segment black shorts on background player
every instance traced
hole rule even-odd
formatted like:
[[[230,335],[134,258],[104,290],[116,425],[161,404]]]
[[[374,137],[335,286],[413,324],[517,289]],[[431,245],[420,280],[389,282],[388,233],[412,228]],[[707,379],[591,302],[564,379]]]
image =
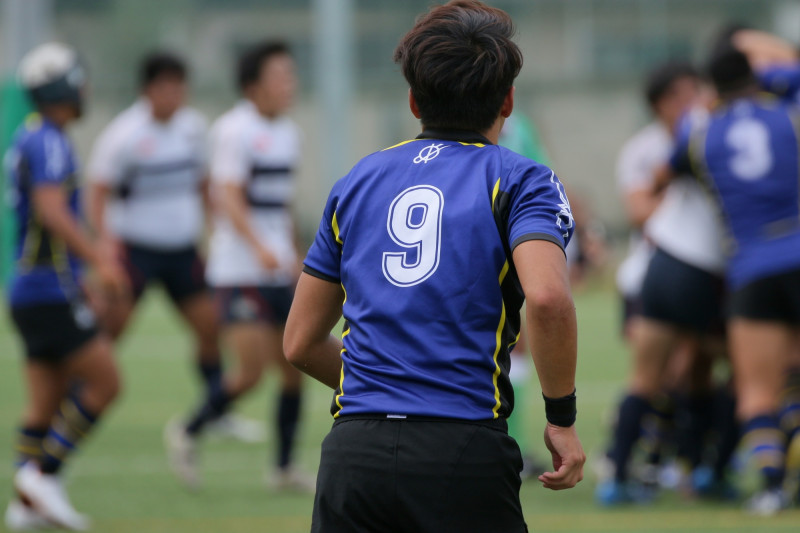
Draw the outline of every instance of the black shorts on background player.
[[[177,250],[160,250],[126,243],[123,263],[131,283],[134,298],[138,300],[144,292],[148,284],[157,281],[161,283],[172,301],[176,303],[180,303],[195,295],[207,290],[204,271],[205,266],[195,246],[185,248]]]
[[[11,316],[23,340],[27,357],[33,360],[51,363],[59,363],[96,337],[98,333],[93,313],[82,299],[76,299],[70,303],[63,302],[31,305],[11,308]]]
[[[763,278],[749,283],[731,294],[728,313],[731,318],[743,318],[762,321],[773,321],[791,324],[800,324],[800,271],[795,270]]]
[[[237,286],[235,287],[220,287],[215,289],[216,300],[222,322],[226,324],[232,324],[246,322],[262,322],[280,326],[286,323],[293,299],[294,291],[293,287],[287,286]]]
[[[311,533],[396,532],[419,533],[450,533],[483,532],[523,533],[527,531],[519,500],[521,457],[518,445],[507,433],[505,419],[472,422],[451,419],[419,418],[394,419],[379,415],[354,415],[338,418],[322,445],[322,460],[319,469]]]
[[[686,328],[698,333],[714,333],[723,331],[724,325],[723,301],[725,296],[725,286],[723,278],[683,262],[660,249],[656,249],[649,264],[640,295],[642,317]]]

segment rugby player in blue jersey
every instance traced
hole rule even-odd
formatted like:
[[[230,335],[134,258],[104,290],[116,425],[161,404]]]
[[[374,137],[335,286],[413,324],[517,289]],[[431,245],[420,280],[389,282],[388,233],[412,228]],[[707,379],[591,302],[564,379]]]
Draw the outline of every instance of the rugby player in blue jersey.
[[[661,171],[658,180],[663,183],[674,173],[692,172],[704,179],[715,192],[728,225],[734,246],[728,265],[728,281],[730,292],[728,326],[738,400],[737,411],[744,428],[743,439],[762,475],[764,485],[748,502],[748,510],[758,514],[773,514],[787,505],[788,499],[782,490],[785,470],[786,437],[780,421],[781,395],[792,360],[797,351],[797,328],[800,323],[800,216],[798,188],[800,169],[800,113],[794,94],[784,94],[782,99],[762,93],[758,78],[744,53],[728,43],[717,48],[709,64],[709,74],[720,96],[720,102],[708,116],[684,121],[668,168]]]
[[[424,129],[419,136],[364,158],[332,188],[317,236],[307,256],[286,327],[284,344],[287,357],[295,366],[336,390],[331,408],[335,423],[323,443],[311,531],[450,532],[477,531],[526,532],[519,495],[521,460],[517,443],[507,435],[506,419],[513,409],[513,392],[509,379],[509,354],[521,329],[519,307],[527,300],[527,333],[545,399],[547,419],[545,442],[553,457],[553,471],[538,476],[546,489],[568,489],[580,481],[585,457],[575,429],[576,323],[564,251],[573,230],[573,219],[563,187],[551,169],[496,145],[500,129],[513,108],[514,83],[523,59],[512,39],[514,25],[506,13],[476,1],[459,0],[430,9],[402,39],[394,54],[410,87],[409,106]],[[345,320],[341,341],[329,334],[342,315]]]
[[[118,394],[119,380],[109,341],[98,332],[93,314],[85,302],[81,286],[82,264],[94,267],[103,288],[119,295],[125,291],[124,274],[115,263],[101,261],[98,247],[89,240],[79,221],[77,160],[64,129],[81,116],[84,80],[84,72],[74,51],[64,45],[49,43],[36,48],[23,57],[20,67],[20,78],[38,111],[20,128],[6,157],[11,183],[11,194],[19,229],[16,272],[8,291],[11,315],[26,352],[25,376],[29,398],[25,407],[17,442],[19,467],[13,481],[18,497],[9,504],[5,518],[7,527],[12,530],[57,526],[76,531],[89,528],[89,520],[73,508],[60,481],[59,473],[64,463]]]

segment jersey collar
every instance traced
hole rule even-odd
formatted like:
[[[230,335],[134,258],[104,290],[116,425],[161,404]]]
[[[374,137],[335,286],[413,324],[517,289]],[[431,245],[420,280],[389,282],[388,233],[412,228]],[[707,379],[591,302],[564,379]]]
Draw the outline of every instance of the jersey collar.
[[[427,139],[446,140],[474,144],[478,144],[493,145],[486,137],[477,132],[465,130],[443,129],[427,128],[415,139]]]

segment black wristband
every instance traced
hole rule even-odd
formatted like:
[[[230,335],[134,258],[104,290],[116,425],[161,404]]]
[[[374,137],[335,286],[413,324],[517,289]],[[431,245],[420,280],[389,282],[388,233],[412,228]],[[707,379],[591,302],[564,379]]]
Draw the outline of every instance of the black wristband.
[[[553,399],[549,398],[542,394],[545,404],[546,420],[553,425],[563,427],[570,427],[575,423],[577,410],[576,409],[576,389],[572,393],[563,397]]]

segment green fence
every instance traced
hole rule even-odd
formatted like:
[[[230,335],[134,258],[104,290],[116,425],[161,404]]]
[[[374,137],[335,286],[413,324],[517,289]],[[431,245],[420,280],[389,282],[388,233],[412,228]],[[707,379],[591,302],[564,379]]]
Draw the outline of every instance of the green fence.
[[[31,109],[26,95],[13,78],[3,80],[0,89],[0,154],[5,154],[13,138],[14,132]],[[12,207],[9,202],[8,181],[4,164],[0,168],[0,221],[0,286],[5,285],[13,271],[14,251],[16,236],[16,223]]]

